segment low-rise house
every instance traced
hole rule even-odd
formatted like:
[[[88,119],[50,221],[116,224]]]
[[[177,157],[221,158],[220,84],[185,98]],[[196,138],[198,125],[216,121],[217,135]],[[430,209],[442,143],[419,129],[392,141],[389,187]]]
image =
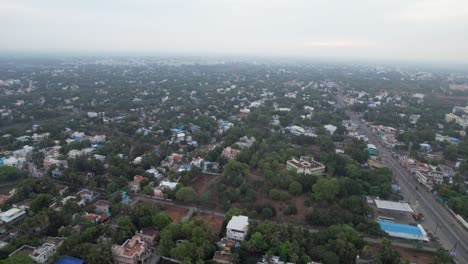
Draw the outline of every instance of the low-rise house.
[[[174,190],[176,188],[177,184],[177,182],[163,181],[162,181],[159,186],[154,189],[154,197],[160,198],[164,198],[163,190],[168,189],[170,190]]]
[[[67,155],[70,158],[75,158],[81,156],[85,154],[84,152],[80,150],[73,149],[69,151]]]
[[[246,238],[248,230],[248,218],[249,217],[240,215],[241,216],[233,216],[229,222],[226,228],[226,235],[228,239],[236,240],[237,241],[242,241]]]
[[[163,178],[165,176],[159,172],[156,168],[152,167],[152,168],[145,171],[149,174],[152,174],[155,178],[159,180]]]
[[[140,191],[141,190],[141,186],[139,182],[135,181],[130,181],[129,183],[128,181],[128,185],[127,183],[129,189],[132,193],[136,193]]]
[[[313,157],[302,156],[298,161],[297,157],[287,161],[287,167],[288,169],[292,169],[297,171],[297,173],[311,175],[322,175],[325,171],[325,166],[322,164],[318,162],[314,161]]]
[[[84,216],[84,218],[90,222],[95,224],[99,223],[103,223],[107,221],[109,218],[110,217],[106,214],[105,213],[101,214],[85,213]]]
[[[332,135],[334,134],[337,129],[337,127],[333,125],[329,124],[328,125],[324,125],[325,131],[326,129],[327,134]]]
[[[31,159],[34,147],[32,147],[27,145],[25,146],[22,147],[24,148],[13,151],[13,155],[17,158],[23,158],[27,160],[29,160]]]
[[[148,244],[149,247],[154,247],[156,242],[159,238],[159,229],[155,227],[145,227],[135,233],[135,236],[137,236],[143,241]]]
[[[48,237],[42,245],[37,247],[33,247],[28,245],[24,245],[13,252],[8,256],[12,256],[16,254],[23,254],[28,255],[31,259],[37,263],[43,264],[44,263],[48,263],[51,256],[55,254],[57,248],[62,244],[63,238],[57,237]]]
[[[222,264],[233,264],[235,259],[231,252],[226,250],[221,250],[223,251],[216,251],[214,256],[213,259],[214,262]]]
[[[420,151],[423,152],[431,152],[432,150],[432,149],[431,145],[430,145],[426,143],[421,143],[420,146]]]
[[[239,140],[236,144],[239,148],[243,149],[244,148],[248,148],[252,146],[255,142],[257,140],[253,137],[250,137],[244,136],[239,139]]]
[[[230,147],[227,147],[222,151],[221,156],[222,156],[229,160],[235,159],[240,152],[241,151]]]
[[[133,236],[132,238],[127,240],[121,245],[113,245],[111,249],[113,258],[113,262],[116,264],[131,264],[144,263],[151,253],[148,247],[148,244],[142,240],[139,236]]]
[[[94,199],[94,195],[93,192],[87,189],[83,189],[77,193],[77,196],[79,196],[83,202],[88,202],[93,200]]]
[[[268,257],[268,258],[264,256],[261,262],[257,262],[257,264],[294,264],[294,263],[282,261],[279,256],[274,256]]]
[[[98,214],[108,214],[110,210],[109,211],[110,206],[110,202],[106,200],[98,200],[98,201],[94,203],[95,208],[95,212]]]
[[[373,144],[367,144],[367,151],[370,156],[376,156],[378,155],[378,151],[376,146]]]

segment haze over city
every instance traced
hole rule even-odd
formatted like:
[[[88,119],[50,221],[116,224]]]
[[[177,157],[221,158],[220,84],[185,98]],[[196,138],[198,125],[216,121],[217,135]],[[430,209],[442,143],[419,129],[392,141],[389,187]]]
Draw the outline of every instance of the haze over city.
[[[203,263],[236,264],[468,264],[468,0],[89,0],[0,0],[0,264],[180,264]]]
[[[262,55],[384,60],[448,62],[465,63],[468,58],[468,2],[463,0],[421,0],[349,1],[295,0],[291,1],[263,0],[248,1],[214,0],[187,1],[181,0],[167,1],[131,0],[109,1],[34,1],[0,0],[0,51],[94,53],[104,52],[150,54],[170,53],[175,54]]]

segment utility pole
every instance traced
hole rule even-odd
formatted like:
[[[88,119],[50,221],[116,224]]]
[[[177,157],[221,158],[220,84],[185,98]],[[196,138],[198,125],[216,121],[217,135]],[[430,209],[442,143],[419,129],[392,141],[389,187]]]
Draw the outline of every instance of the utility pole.
[[[438,230],[439,224],[437,221],[436,227],[434,232],[434,236],[435,236]]]
[[[456,250],[458,242],[459,241],[457,241],[452,248],[451,250],[450,248],[449,254],[451,257],[455,257],[456,255]]]

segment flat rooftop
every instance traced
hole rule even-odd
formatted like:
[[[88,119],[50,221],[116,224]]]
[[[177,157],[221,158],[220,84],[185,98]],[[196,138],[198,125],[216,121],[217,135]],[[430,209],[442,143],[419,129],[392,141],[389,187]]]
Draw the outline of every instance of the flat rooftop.
[[[302,159],[300,160],[294,159],[286,161],[296,167],[305,168],[319,168],[324,166],[324,165],[311,159],[306,159],[308,160]]]
[[[408,203],[402,202],[397,202],[382,200],[375,199],[374,201],[378,209],[389,210],[395,211],[412,213],[414,212],[413,210]]]
[[[233,216],[229,222],[226,228],[228,229],[232,229],[241,231],[245,231],[248,225],[248,218],[249,217],[240,215],[241,216]]]
[[[394,223],[383,221],[377,221],[377,222],[382,230],[391,236],[396,237],[404,238],[407,239],[418,240],[429,241],[429,240],[425,231],[419,223],[417,226],[412,225],[408,225],[404,224]]]

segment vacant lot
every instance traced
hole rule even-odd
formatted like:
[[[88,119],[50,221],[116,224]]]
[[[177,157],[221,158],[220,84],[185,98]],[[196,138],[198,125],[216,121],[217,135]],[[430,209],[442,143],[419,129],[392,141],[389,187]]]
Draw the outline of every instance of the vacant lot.
[[[224,218],[219,216],[215,216],[210,214],[203,213],[199,213],[195,218],[200,218],[208,222],[211,227],[217,236],[218,235],[219,235],[223,226]]]
[[[172,220],[173,223],[179,223],[184,216],[188,213],[188,210],[183,208],[172,207],[169,207],[165,208],[165,210],[166,212]]]
[[[214,181],[215,181],[218,176],[213,175],[201,174],[196,177],[191,185],[198,194],[200,194],[204,193],[209,185]]]

